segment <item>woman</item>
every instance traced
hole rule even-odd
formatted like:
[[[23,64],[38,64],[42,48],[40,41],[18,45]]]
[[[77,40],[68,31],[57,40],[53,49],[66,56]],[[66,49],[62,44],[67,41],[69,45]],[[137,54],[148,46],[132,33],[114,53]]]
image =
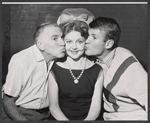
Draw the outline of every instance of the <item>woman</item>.
[[[50,110],[53,117],[57,120],[95,120],[99,115],[101,107],[102,88],[103,86],[103,75],[101,71],[101,67],[88,59],[86,57],[84,54],[85,41],[88,37],[88,26],[85,22],[76,20],[71,22],[64,24],[59,25],[62,29],[63,33],[62,37],[65,43],[66,47],[66,52],[67,56],[62,60],[58,61],[53,65],[52,70],[49,77],[49,84],[48,88],[49,92]]]

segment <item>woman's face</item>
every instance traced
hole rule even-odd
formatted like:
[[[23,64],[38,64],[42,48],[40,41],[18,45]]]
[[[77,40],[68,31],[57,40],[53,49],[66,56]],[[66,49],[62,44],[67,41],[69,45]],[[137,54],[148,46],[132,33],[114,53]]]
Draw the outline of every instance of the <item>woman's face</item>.
[[[64,36],[64,40],[66,47],[66,52],[68,56],[75,60],[81,59],[79,58],[83,55],[85,47],[85,40],[81,35],[81,33],[77,31],[71,31],[70,33],[66,34],[65,38]]]

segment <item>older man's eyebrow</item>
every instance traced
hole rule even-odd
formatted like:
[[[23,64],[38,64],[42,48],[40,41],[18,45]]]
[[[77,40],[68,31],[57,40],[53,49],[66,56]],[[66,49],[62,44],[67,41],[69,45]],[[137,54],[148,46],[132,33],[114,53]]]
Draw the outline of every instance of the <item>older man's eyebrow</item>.
[[[56,35],[52,35],[52,37],[56,37],[60,35],[57,34]]]
[[[50,37],[55,38],[59,37],[59,35],[53,35]]]

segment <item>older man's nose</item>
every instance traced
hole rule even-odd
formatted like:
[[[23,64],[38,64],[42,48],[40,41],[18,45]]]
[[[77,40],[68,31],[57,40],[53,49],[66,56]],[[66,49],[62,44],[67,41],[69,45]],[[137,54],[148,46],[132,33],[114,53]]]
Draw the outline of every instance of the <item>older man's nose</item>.
[[[65,44],[62,38],[60,38],[59,41],[60,46],[65,46]]]

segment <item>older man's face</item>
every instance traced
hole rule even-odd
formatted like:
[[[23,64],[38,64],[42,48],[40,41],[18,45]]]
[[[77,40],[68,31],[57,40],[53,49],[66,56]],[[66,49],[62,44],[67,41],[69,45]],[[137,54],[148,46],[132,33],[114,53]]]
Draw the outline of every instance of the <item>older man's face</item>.
[[[44,45],[44,52],[47,56],[51,56],[53,58],[60,58],[64,56],[65,54],[65,49],[63,40],[61,39],[62,33],[61,29],[59,27],[51,26],[49,27],[47,27],[44,31],[42,35],[42,38],[41,38]]]

